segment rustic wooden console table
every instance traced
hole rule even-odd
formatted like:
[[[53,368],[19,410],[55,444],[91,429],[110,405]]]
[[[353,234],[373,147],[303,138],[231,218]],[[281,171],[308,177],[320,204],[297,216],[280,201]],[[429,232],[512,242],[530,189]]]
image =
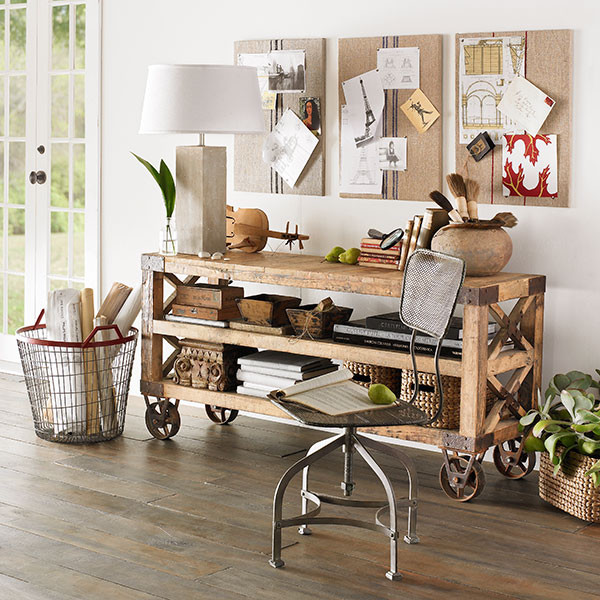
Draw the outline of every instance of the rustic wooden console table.
[[[541,381],[545,276],[502,273],[491,277],[466,278],[458,302],[464,305],[463,359],[441,358],[441,373],[461,378],[460,426],[457,431],[413,426],[373,429],[378,434],[435,445],[442,449],[444,458],[440,473],[441,488],[451,497],[463,501],[476,497],[484,487],[484,476],[480,463],[486,450],[493,445],[496,467],[509,478],[520,478],[534,469],[532,458],[521,450],[516,418],[531,406]],[[233,251],[226,254],[227,260],[208,260],[189,255],[169,257],[153,254],[143,254],[142,367],[141,389],[148,406],[146,421],[152,434],[162,439],[173,436],[179,427],[178,402],[184,400],[222,408],[221,414],[239,410],[281,417],[287,416],[266,399],[176,385],[169,376],[178,353],[181,338],[255,347],[400,368],[411,368],[409,353],[323,341],[276,336],[163,320],[174,302],[174,294],[164,300],[165,283],[174,287],[182,283],[193,283],[204,277],[213,283],[220,280],[269,284],[400,298],[403,272],[323,262],[321,257],[297,254],[264,252],[252,254]],[[500,331],[488,345],[488,313],[500,324]],[[419,371],[433,372],[433,357],[420,355],[417,360]],[[499,399],[486,415],[486,388],[490,388]],[[175,348],[169,357],[163,359],[163,340]],[[501,308],[499,303],[514,300],[511,310]],[[509,337],[514,343],[514,349],[502,350]]]

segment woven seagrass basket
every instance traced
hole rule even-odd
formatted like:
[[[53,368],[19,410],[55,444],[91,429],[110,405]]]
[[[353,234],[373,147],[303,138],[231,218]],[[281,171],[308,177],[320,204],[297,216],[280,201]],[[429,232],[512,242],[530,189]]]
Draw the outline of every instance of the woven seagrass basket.
[[[541,498],[558,508],[584,521],[596,523],[600,522],[600,487],[596,488],[591,478],[584,475],[599,459],[580,454],[571,450],[555,476],[553,474],[554,467],[547,453],[541,453],[540,462],[539,485],[539,494]]]
[[[461,378],[443,375],[441,376],[444,395],[444,405],[442,414],[438,420],[426,426],[447,429],[457,429],[460,421],[460,404]],[[436,413],[439,400],[437,390],[436,374],[419,372],[419,393],[415,401],[414,405],[431,417]],[[414,374],[412,370],[402,370],[400,399],[406,402],[410,401],[412,397],[414,384]],[[496,398],[491,391],[487,389],[487,411],[491,408]]]
[[[378,383],[384,384],[398,396],[400,394],[401,386],[402,370],[357,362],[349,361],[345,361],[344,366],[357,376],[356,382],[363,386],[368,388],[371,384]]]

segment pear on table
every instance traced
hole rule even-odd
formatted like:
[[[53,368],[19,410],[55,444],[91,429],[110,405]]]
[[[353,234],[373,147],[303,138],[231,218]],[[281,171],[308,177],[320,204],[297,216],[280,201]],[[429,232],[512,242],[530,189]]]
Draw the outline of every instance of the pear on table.
[[[371,401],[375,404],[382,405],[386,405],[393,404],[397,399],[395,394],[388,387],[383,384],[376,383],[371,385],[368,391],[368,395]]]
[[[340,246],[335,246],[325,257],[325,261],[332,263],[339,262],[339,256],[346,251],[345,250],[345,249]]]
[[[350,248],[344,252],[339,255],[339,262],[352,265],[356,264],[361,253],[361,251],[357,248]]]

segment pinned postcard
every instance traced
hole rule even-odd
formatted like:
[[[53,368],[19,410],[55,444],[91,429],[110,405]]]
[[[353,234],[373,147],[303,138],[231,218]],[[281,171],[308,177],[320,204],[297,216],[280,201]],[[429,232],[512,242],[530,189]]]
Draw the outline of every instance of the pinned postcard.
[[[377,66],[383,85],[383,89],[409,89],[413,90],[419,88],[420,84],[420,52],[418,47],[410,47],[406,48],[379,48],[377,51]]]
[[[459,117],[459,144],[469,144],[483,130],[487,131],[493,142],[499,144],[504,133],[513,132],[516,126],[509,118],[498,111],[498,103],[515,77],[525,73],[525,36],[506,36],[459,38],[459,105],[461,109]]]
[[[407,167],[407,137],[383,137],[378,140],[379,169],[384,170],[401,171],[405,171]]]
[[[557,156],[557,135],[505,134],[503,138],[503,171],[502,180],[504,196],[533,197],[556,197],[558,193]]]
[[[377,144],[367,144],[357,148],[354,139],[354,132],[350,125],[349,111],[347,105],[342,105],[341,109],[340,158],[340,193],[351,194],[371,194],[380,195],[382,191],[383,174],[378,165],[378,149]]]
[[[321,134],[321,122],[320,99],[315,97],[299,97],[299,105],[300,117],[305,126],[316,135]]]
[[[402,110],[417,130],[422,133],[428,130],[440,116],[439,113],[423,92],[418,88],[401,107]]]
[[[532,136],[536,136],[554,105],[555,101],[526,79],[520,76],[514,78],[506,90],[498,106],[499,111],[514,122]]]
[[[378,71],[375,69],[343,82],[342,85],[345,97],[349,123],[350,127],[354,133],[354,140],[357,147],[367,144],[374,140],[381,121],[385,100],[382,84]]]
[[[272,167],[290,187],[294,186],[318,143],[318,140],[291,109],[287,109],[270,134],[266,136],[263,146],[263,161]]]

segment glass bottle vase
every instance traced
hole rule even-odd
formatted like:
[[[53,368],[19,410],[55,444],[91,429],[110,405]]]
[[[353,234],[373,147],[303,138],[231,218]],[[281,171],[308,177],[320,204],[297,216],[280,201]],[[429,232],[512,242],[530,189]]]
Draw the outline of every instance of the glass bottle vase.
[[[172,256],[177,254],[177,234],[175,225],[171,218],[167,217],[164,227],[159,231],[159,254],[166,255]]]

